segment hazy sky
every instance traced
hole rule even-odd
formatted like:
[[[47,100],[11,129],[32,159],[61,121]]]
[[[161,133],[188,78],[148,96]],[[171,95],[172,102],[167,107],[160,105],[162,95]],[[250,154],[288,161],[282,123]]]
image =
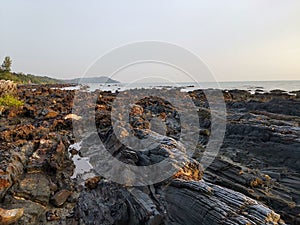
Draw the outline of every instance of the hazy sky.
[[[8,54],[13,60],[13,71],[50,76],[60,78],[68,78],[82,75],[88,66],[97,58],[111,49],[131,42],[147,40],[158,40],[177,44],[194,52],[202,58],[210,67],[219,81],[244,80],[299,80],[300,76],[300,0],[196,0],[192,1],[174,0],[153,0],[149,1],[141,0],[112,1],[94,0],[53,0],[49,1],[31,0],[9,0],[1,2],[0,11],[0,55],[1,59]],[[123,77],[121,81],[127,81],[129,77]]]

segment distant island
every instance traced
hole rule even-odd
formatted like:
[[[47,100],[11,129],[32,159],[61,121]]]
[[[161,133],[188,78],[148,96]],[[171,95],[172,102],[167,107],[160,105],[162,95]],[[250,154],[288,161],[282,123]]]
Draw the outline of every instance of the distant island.
[[[99,77],[87,77],[71,79],[67,80],[62,80],[66,83],[76,83],[74,84],[83,83],[121,83],[118,81],[105,76],[101,76]]]
[[[11,70],[12,61],[10,57],[6,56],[0,68],[0,80],[10,80],[20,84],[68,84],[89,83],[118,83],[120,82],[109,78],[105,76],[95,77],[84,78],[64,79],[57,79],[46,76],[38,76],[30,74],[19,73],[13,72]]]

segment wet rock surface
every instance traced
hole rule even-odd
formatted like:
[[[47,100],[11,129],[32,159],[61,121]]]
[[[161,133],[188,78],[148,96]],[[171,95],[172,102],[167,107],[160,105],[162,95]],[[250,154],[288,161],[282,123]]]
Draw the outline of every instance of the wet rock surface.
[[[69,146],[76,141],[73,132],[73,123],[89,116],[85,110],[76,112],[72,111],[75,91],[55,89],[53,86],[41,85],[38,86],[22,86],[18,88],[18,95],[25,103],[21,109],[12,109],[4,111],[0,119],[0,224],[161,224],[286,224],[300,224],[300,102],[298,93],[292,95],[279,91],[268,93],[257,92],[253,94],[239,90],[223,91],[227,109],[227,128],[223,144],[218,155],[211,165],[204,172],[199,163],[208,142],[211,128],[209,106],[202,91],[194,91],[189,94],[198,109],[200,127],[198,145],[192,157],[186,154],[185,149],[181,147],[180,134],[182,127],[187,126],[180,119],[179,113],[173,105],[158,98],[144,98],[137,102],[130,114],[130,122],[133,134],[142,140],[149,136],[161,144],[152,151],[133,151],[118,140],[128,135],[119,123],[120,130],[116,134],[113,129],[110,111],[117,93],[96,91],[92,95],[98,96],[96,104],[85,106],[96,111],[94,119],[97,126],[97,132],[85,138],[87,144],[82,144],[81,149],[68,152]],[[83,177],[71,180],[75,167],[72,157],[83,155],[89,149],[98,149],[94,142],[95,138],[100,138],[109,152],[121,161],[134,165],[141,166],[160,162],[174,154],[178,154],[185,160],[186,164],[171,164],[178,170],[170,178],[157,184],[140,187],[133,187],[117,184],[102,177],[98,173],[89,179]],[[88,92],[81,92],[79,99],[92,98]]]

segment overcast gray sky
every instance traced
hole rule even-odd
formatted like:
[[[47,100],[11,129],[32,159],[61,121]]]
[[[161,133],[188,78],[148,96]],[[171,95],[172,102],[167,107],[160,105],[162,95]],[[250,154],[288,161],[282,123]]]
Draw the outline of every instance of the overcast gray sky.
[[[0,11],[0,55],[1,59],[8,54],[13,60],[13,71],[63,78],[68,78],[81,76],[89,65],[97,58],[111,49],[130,42],[148,40],[159,40],[177,44],[194,52],[202,58],[210,67],[219,81],[262,80],[299,80],[300,76],[300,0],[294,0],[196,0],[192,1],[174,0],[153,0],[149,1],[141,0],[112,1],[94,0],[53,0],[49,1],[31,0],[10,0],[1,2]],[[128,81],[125,76],[121,81]]]

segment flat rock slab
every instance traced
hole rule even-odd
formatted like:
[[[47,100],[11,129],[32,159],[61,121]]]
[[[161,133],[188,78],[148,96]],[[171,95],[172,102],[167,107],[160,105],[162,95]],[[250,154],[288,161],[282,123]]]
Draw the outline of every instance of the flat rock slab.
[[[14,192],[14,196],[17,197],[26,199],[30,199],[30,200],[41,204],[44,205],[48,204],[50,196],[50,190],[49,181],[45,175],[40,173],[32,173],[30,174],[25,174],[24,178],[19,181],[17,186]]]

